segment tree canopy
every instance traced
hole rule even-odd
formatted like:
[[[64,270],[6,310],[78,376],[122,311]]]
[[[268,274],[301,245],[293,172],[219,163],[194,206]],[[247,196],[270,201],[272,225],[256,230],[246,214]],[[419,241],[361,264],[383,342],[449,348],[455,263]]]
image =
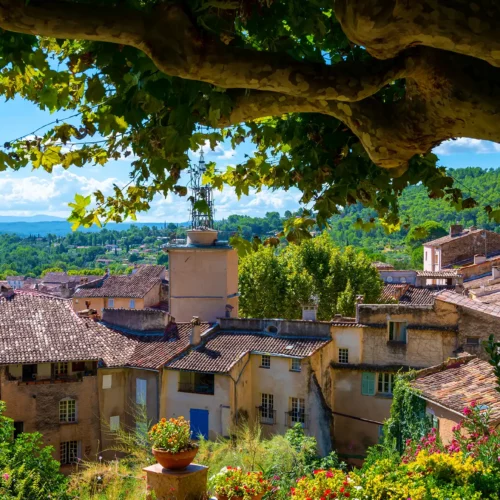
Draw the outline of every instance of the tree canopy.
[[[355,251],[352,246],[340,251],[333,243],[326,232],[313,239],[304,241],[299,245],[290,245],[278,251],[268,247],[259,246],[255,252],[250,252],[241,259],[239,268],[240,314],[247,317],[301,319],[303,306],[317,305],[317,319],[329,321],[338,313],[347,316],[354,316],[357,296],[362,296],[367,303],[377,303],[380,299],[383,284],[376,269],[364,253]]]
[[[188,150],[196,150],[208,140],[213,147],[218,141],[230,140],[234,146],[247,140],[255,152],[243,161],[219,173],[210,164],[205,179],[218,188],[229,184],[239,196],[254,188],[286,189],[297,187],[321,224],[341,207],[359,202],[376,210],[389,226],[398,223],[398,197],[406,186],[422,183],[432,198],[445,198],[459,209],[475,206],[476,200],[464,197],[430,151],[442,140],[463,137],[500,141],[497,123],[500,76],[500,46],[496,27],[500,4],[491,0],[464,3],[451,0],[412,2],[401,0],[32,0],[0,0],[0,94],[9,99],[20,96],[51,112],[67,110],[72,119],[58,120],[47,129],[5,142],[0,152],[0,171],[31,166],[51,171],[57,165],[70,168],[122,158],[131,159],[130,183],[107,196],[97,189],[92,198],[77,195],[72,205],[74,225],[118,221],[148,209],[154,194],[188,194],[179,177],[189,163]],[[500,211],[488,205],[485,210],[495,219],[500,219]]]

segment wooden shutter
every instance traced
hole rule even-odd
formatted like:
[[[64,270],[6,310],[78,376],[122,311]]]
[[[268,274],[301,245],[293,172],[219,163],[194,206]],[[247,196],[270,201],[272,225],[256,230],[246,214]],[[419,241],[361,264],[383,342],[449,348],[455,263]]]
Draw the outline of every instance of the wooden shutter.
[[[373,372],[363,372],[362,375],[362,395],[366,395],[373,396],[375,393],[375,375],[377,375]]]

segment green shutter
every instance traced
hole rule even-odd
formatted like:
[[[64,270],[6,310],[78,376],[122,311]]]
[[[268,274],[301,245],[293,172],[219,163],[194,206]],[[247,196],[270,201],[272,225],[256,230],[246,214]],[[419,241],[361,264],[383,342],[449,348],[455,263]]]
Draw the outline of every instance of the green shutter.
[[[375,372],[363,372],[362,375],[362,395],[374,396],[375,392]]]

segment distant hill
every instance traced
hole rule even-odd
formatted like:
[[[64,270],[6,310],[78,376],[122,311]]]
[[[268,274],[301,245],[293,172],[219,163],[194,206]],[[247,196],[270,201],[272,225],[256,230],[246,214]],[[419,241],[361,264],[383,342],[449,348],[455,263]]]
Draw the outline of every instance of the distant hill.
[[[4,216],[0,215],[0,223],[19,222],[42,222],[57,221],[61,222],[62,221],[67,221],[64,218],[41,214],[30,216]]]
[[[28,217],[0,217],[0,233],[9,234],[16,234],[20,236],[26,236],[35,235],[44,236],[51,234],[58,236],[64,236],[72,232],[71,225],[67,220],[54,218],[54,220],[42,221],[33,220]],[[109,230],[124,231],[129,229],[133,226],[140,227],[146,226],[151,227],[164,228],[164,222],[135,222],[133,223],[110,223],[104,227]],[[82,228],[77,231],[88,233],[89,232],[98,232],[101,230],[96,225],[89,228]],[[185,226],[189,223],[185,222],[178,225]],[[34,216],[35,218],[40,217],[51,217],[49,216]],[[15,219],[15,221],[6,219]]]

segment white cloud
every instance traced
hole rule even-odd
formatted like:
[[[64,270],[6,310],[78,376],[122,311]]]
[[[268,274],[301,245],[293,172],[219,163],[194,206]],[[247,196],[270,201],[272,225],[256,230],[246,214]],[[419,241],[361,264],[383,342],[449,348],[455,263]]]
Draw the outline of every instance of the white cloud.
[[[433,152],[439,155],[447,156],[448,155],[464,153],[487,154],[496,153],[500,152],[500,144],[488,141],[469,138],[460,138],[456,139],[452,139],[445,141],[435,148],[434,148]]]

